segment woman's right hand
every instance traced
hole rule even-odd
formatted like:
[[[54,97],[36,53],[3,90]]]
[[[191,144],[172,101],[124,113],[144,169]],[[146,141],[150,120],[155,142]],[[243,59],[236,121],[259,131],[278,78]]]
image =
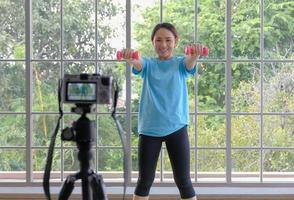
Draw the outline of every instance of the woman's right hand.
[[[123,49],[122,52],[122,58],[128,60],[134,59],[133,53],[134,55],[135,50],[128,48],[125,49]]]
[[[143,63],[143,60],[142,60],[140,55],[138,53],[138,58],[134,58],[133,53],[136,52],[132,49],[128,48],[122,50],[122,58],[126,60],[126,61],[131,67],[135,67],[138,71],[141,71]]]

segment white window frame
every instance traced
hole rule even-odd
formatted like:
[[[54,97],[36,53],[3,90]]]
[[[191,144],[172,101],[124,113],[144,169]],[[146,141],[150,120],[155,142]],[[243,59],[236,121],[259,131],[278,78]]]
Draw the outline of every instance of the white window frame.
[[[294,60],[269,60],[264,58],[264,32],[263,28],[264,24],[264,0],[260,0],[260,17],[261,21],[260,26],[260,58],[256,59],[240,60],[232,59],[232,50],[231,29],[232,25],[231,6],[231,0],[226,0],[226,29],[225,56],[225,60],[204,60],[208,63],[225,63],[226,88],[225,104],[226,113],[210,113],[198,112],[197,105],[191,114],[195,116],[196,122],[199,115],[223,115],[226,119],[226,141],[231,141],[231,117],[235,115],[252,115],[252,113],[231,113],[231,100],[232,78],[231,70],[233,63],[246,62],[259,63],[261,68],[261,80],[262,78],[264,63],[280,63],[285,62],[294,64]],[[24,60],[20,60],[8,59],[0,61],[24,61],[26,66],[26,108],[25,113],[0,113],[1,114],[25,114],[26,118],[26,160],[26,178],[25,182],[0,182],[0,186],[11,186],[36,185],[40,186],[41,182],[34,182],[32,174],[33,168],[32,163],[32,152],[33,148],[32,141],[33,113],[32,105],[33,99],[33,84],[32,62],[41,60],[33,59],[32,50],[32,0],[25,0],[25,26],[26,56]],[[258,149],[260,152],[260,181],[257,183],[236,183],[232,181],[231,149],[245,149],[243,148],[232,148],[230,142],[226,142],[225,148],[221,148],[197,147],[197,140],[194,148],[195,154],[195,166],[197,166],[197,151],[200,149],[222,149],[226,151],[226,181],[221,183],[215,182],[206,183],[197,181],[197,167],[195,167],[195,175],[194,186],[213,187],[217,186],[238,187],[287,187],[293,187],[293,182],[289,183],[263,182],[263,164],[262,159],[264,150],[270,149],[275,150],[294,150],[294,148],[266,148],[262,146],[263,127],[261,126],[260,147],[256,148],[244,148],[247,149]],[[130,153],[131,151],[131,116],[137,114],[131,111],[131,69],[127,64],[126,73],[126,112],[127,124],[126,130],[127,134],[127,146]],[[126,0],[126,47],[132,47],[131,40],[131,20],[131,0]],[[164,182],[163,173],[163,155],[161,152],[160,161],[160,182],[155,183],[156,186],[171,186],[175,184]],[[272,114],[263,112],[263,96],[261,93],[261,112],[253,114],[261,117],[261,124],[263,124],[263,117]],[[96,66],[101,62],[114,62],[117,60],[99,60],[97,56],[97,44],[96,46],[96,56],[95,60],[89,60],[95,62]],[[163,14],[164,4],[164,0],[160,0],[160,21],[162,22],[164,18]],[[197,14],[194,15],[194,24],[196,32],[194,34],[194,42],[197,41]],[[63,75],[63,62],[68,61],[64,59],[62,54],[60,60],[53,60],[61,63],[61,75]],[[63,13],[61,8],[61,30],[63,29]],[[280,115],[294,115],[294,112],[288,113],[273,113]],[[61,53],[63,46],[63,33],[61,32]],[[62,169],[61,174],[61,182],[65,179]],[[122,184],[109,182],[108,184],[113,186]],[[195,0],[195,11],[198,7],[198,0]],[[97,31],[97,16],[95,16],[95,25]],[[131,156],[128,157],[129,166],[131,166]],[[195,141],[197,137],[197,126],[195,129]],[[132,178],[132,171],[127,175]],[[96,0],[95,5],[96,11],[98,4]],[[261,81],[261,91],[263,91],[263,85]],[[197,85],[195,88],[195,94],[197,94]],[[134,181],[128,185],[135,185]],[[62,0],[60,0],[62,9],[63,6]],[[195,98],[195,106],[197,103],[197,98]],[[58,185],[61,183],[55,183],[52,185]],[[195,83],[197,83],[197,79],[195,76]],[[96,35],[96,45],[97,43],[97,33]],[[4,147],[7,148],[16,148],[14,147]],[[99,151],[97,146],[96,151]]]

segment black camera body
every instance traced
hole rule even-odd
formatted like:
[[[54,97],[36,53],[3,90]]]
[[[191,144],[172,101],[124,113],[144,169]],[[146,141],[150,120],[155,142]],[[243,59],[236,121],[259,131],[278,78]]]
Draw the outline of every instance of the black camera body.
[[[110,76],[103,76],[99,74],[65,74],[63,80],[62,79],[61,99],[63,103],[78,104],[110,104],[112,99],[112,86],[113,78]]]

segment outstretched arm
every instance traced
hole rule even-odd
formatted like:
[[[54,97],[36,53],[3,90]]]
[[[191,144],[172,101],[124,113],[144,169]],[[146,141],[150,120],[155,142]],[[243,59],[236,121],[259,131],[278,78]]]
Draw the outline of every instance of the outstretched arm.
[[[202,54],[203,48],[204,46],[201,44],[193,44],[188,46],[190,47],[188,48],[191,48],[189,55],[186,55],[185,61],[186,69],[189,71],[193,69],[193,68],[197,63],[197,61]]]

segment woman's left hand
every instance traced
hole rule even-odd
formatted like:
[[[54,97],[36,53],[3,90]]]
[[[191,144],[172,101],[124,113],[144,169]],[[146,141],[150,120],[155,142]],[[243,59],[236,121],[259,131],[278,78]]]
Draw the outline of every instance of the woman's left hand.
[[[188,50],[189,51],[185,52],[186,56],[185,59],[185,63],[187,70],[191,70],[196,64],[198,59],[203,53],[203,47],[205,47],[201,44],[197,43],[196,44],[192,44],[186,47]]]
[[[186,55],[192,57],[194,57],[192,58],[197,59],[203,54],[203,50],[204,46],[203,45],[199,43],[194,43],[196,44],[191,44],[186,47],[187,48],[189,48],[189,54]]]

